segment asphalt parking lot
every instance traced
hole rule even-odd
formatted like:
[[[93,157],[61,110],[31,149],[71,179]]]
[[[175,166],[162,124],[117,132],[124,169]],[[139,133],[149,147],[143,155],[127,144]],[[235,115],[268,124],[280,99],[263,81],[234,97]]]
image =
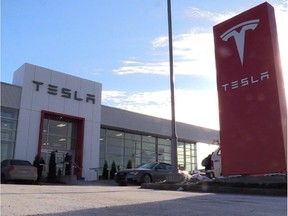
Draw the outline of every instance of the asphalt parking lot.
[[[216,216],[220,215],[247,216],[266,216],[271,215],[276,216],[287,216],[287,197],[283,196],[270,196],[248,195],[225,194],[202,193],[178,191],[170,191],[142,189],[138,186],[121,187],[113,184],[92,184],[68,186],[69,185],[33,185],[11,184],[1,185],[1,216],[44,215],[57,215],[62,216],[67,215],[81,215],[122,216],[127,215],[135,216],[166,215],[164,216],[187,215],[203,216],[211,215]]]

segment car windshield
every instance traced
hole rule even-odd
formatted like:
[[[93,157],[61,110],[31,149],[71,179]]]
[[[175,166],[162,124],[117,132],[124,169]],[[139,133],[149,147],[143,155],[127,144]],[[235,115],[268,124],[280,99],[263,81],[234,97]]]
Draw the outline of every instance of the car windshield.
[[[12,165],[22,165],[31,166],[31,163],[29,161],[21,160],[11,160],[10,163]]]
[[[154,167],[156,167],[154,166],[158,163],[145,163],[147,164],[143,164],[138,167],[138,168],[151,169]]]

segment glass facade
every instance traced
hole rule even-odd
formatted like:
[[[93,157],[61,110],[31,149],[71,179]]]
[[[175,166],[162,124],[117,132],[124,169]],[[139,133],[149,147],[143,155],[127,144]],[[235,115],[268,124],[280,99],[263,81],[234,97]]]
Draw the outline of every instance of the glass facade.
[[[159,161],[164,162],[171,163],[171,140],[168,138],[159,137],[141,134],[134,134],[129,132],[113,130],[109,129],[101,128],[100,139],[100,161],[99,174],[101,177],[105,161],[107,162],[108,168],[110,168],[114,160],[118,169],[122,169],[127,167],[129,161],[132,162],[132,167],[136,167],[142,164],[142,163]],[[188,171],[190,171],[197,168],[196,143],[178,142],[178,163],[180,167],[182,167]]]
[[[182,142],[178,142],[177,150],[178,156],[178,163],[179,167],[189,171],[193,170],[197,168],[197,157],[196,144],[192,143]]]
[[[5,159],[10,159],[14,157],[14,153],[16,138],[17,129],[18,115],[18,110],[16,109],[5,107],[1,107],[1,161]]]

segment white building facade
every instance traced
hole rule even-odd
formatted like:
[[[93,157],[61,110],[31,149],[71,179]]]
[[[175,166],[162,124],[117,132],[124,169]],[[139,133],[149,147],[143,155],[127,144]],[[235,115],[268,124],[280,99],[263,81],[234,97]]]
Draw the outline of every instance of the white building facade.
[[[86,180],[97,180],[101,174],[105,162],[110,166],[114,161],[119,169],[125,166],[130,161],[135,166],[145,162],[156,161],[171,162],[171,124],[169,120],[162,119],[127,111],[101,105],[102,84],[30,64],[24,64],[14,73],[13,84],[1,83],[1,160],[9,158],[25,159],[32,162],[37,155],[45,159],[44,175],[47,174],[49,159],[51,152],[56,152],[57,175],[65,175],[65,169],[63,163],[67,154],[71,155],[72,163],[71,174]],[[196,143],[211,143],[219,138],[219,131],[203,128],[177,122],[178,140],[178,164],[189,170],[197,168],[197,154]]]

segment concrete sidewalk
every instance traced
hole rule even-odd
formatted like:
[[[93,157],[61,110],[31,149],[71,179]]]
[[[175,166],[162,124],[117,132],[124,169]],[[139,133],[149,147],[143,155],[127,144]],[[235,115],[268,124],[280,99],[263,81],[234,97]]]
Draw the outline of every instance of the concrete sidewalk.
[[[79,180],[74,184],[77,185],[93,185],[97,186],[95,185],[102,186],[117,186],[118,184],[113,180],[101,180],[89,181]]]
[[[221,178],[215,179],[211,181],[207,182],[191,183],[193,182],[182,182],[176,183],[171,182],[157,183],[142,184],[141,189],[167,190],[174,191],[188,191],[192,192],[215,193],[245,194],[263,195],[276,196],[287,196],[287,175],[276,175],[274,176],[244,176]],[[105,186],[109,187],[118,186],[118,184],[113,180],[104,180],[90,181],[78,180],[71,185],[86,186]],[[45,183],[42,184],[45,185]]]

